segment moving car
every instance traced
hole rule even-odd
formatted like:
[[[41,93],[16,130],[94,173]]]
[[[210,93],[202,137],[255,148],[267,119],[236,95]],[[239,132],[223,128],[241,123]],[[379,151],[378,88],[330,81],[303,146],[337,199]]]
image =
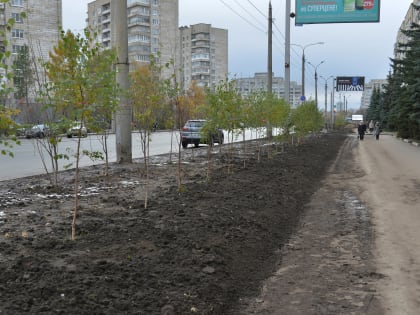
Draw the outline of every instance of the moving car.
[[[206,120],[188,120],[182,129],[181,134],[181,143],[183,148],[187,148],[188,144],[194,144],[195,147],[198,147],[200,143],[204,143],[209,145],[213,145],[214,143],[223,144],[224,140],[224,134],[222,129],[218,128],[210,132],[206,135],[204,134],[205,132],[203,128],[207,122]]]
[[[49,133],[49,128],[47,125],[43,124],[39,124],[35,125],[31,128],[27,130],[26,129],[25,137],[29,139],[30,138],[42,138],[48,135]]]
[[[74,136],[79,137],[87,137],[87,128],[84,126],[79,122],[74,122],[71,127],[67,130],[67,137],[70,138]]]

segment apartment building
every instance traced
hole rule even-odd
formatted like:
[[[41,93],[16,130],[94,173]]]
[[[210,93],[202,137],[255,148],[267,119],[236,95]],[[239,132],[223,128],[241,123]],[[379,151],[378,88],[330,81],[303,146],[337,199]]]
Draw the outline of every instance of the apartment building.
[[[403,44],[407,42],[407,37],[402,32],[402,30],[409,30],[411,27],[413,23],[419,24],[420,22],[420,10],[419,12],[420,4],[420,0],[413,0],[412,4],[410,4],[409,9],[408,7],[407,13],[398,31],[395,45],[394,50],[394,55],[395,59],[403,59],[404,57],[403,53],[398,52],[398,44],[401,43]]]
[[[156,56],[160,53],[159,64],[164,64],[172,59],[176,60],[177,48],[178,16],[179,4],[179,0],[127,0],[128,45],[128,51],[130,66],[136,61],[140,63],[149,63],[151,54]],[[111,4],[111,0],[97,0],[88,3],[88,16],[87,23],[90,28],[97,32],[99,41],[105,49],[112,47],[115,40],[115,34],[112,34],[111,22],[112,24]],[[164,76],[169,76],[174,70],[164,70]]]
[[[374,90],[378,90],[382,92],[384,91],[384,90],[383,86],[387,84],[387,80],[385,79],[375,79],[371,80],[367,83],[365,83],[364,89],[361,100],[361,104],[360,108],[362,109],[366,109],[369,107],[372,95]]]
[[[6,32],[6,38],[10,46],[8,47],[13,53],[17,53],[22,46],[26,45],[30,47],[37,59],[41,58],[48,61],[50,51],[57,44],[60,34],[60,28],[62,25],[62,0],[10,0],[9,3],[0,3],[0,26],[4,27],[6,22],[11,18],[15,19],[15,23],[10,32]],[[23,11],[27,16],[22,18]]]
[[[49,53],[58,42],[60,35],[60,29],[62,25],[62,0],[11,0],[7,3],[0,3],[0,28],[4,29],[6,24],[9,19],[13,18],[15,22],[10,31],[5,32],[5,37],[0,42],[0,49],[6,50],[12,53],[11,57],[6,60],[10,69],[18,53],[24,46],[28,47],[31,60],[35,62],[33,65],[33,71],[40,68],[40,60],[45,61],[49,60]],[[20,108],[23,112],[22,114],[34,119],[34,115],[37,111],[35,104],[35,92],[30,85],[28,93],[28,99],[31,104],[24,104],[28,108],[21,109],[20,100],[16,99],[14,95],[9,95],[7,102],[9,106]],[[22,13],[25,13],[26,17],[24,19]],[[28,117],[21,120],[27,121]],[[7,82],[12,86],[13,82]],[[8,45],[5,44],[7,40]]]
[[[187,90],[193,81],[200,87],[211,88],[227,78],[228,74],[228,30],[213,27],[209,24],[201,23],[189,26],[184,26],[179,28],[179,70],[180,68],[179,80],[183,89]]]
[[[254,92],[263,91],[267,91],[268,83],[268,77],[267,72],[262,72],[258,73],[254,73],[254,77],[243,78],[239,78],[235,79],[236,86],[238,90],[243,97],[246,97]],[[294,81],[290,81],[290,97],[291,107],[294,108],[298,107],[301,102],[300,98],[302,94],[302,86]],[[275,77],[273,73],[272,84],[272,92],[279,98],[286,98],[285,87],[285,82],[284,78],[280,77]]]

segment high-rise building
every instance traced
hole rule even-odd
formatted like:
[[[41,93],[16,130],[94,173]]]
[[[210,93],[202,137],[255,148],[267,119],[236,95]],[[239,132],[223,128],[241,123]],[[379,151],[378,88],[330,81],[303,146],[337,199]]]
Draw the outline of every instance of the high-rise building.
[[[60,28],[62,25],[62,0],[10,0],[9,3],[0,3],[0,27],[4,27],[7,21],[12,18],[16,21],[10,32],[6,32],[6,38],[9,43],[8,49],[13,53],[17,53],[22,46],[27,45],[35,55],[36,59],[48,60],[50,51],[57,44],[60,34]],[[22,16],[23,12],[26,16],[24,19]]]
[[[420,15],[419,11],[420,5],[420,0],[413,0],[408,9],[405,18],[402,23],[399,30],[398,30],[395,47],[394,50],[394,55],[395,59],[400,59],[404,58],[404,54],[398,51],[398,44],[405,44],[407,41],[407,36],[401,31],[406,30],[410,30],[412,26],[413,23],[417,23],[416,24],[420,23]]]
[[[58,42],[60,35],[60,29],[62,25],[62,0],[11,0],[7,3],[0,3],[0,28],[4,30],[8,20],[12,18],[16,21],[9,31],[4,32],[6,37],[0,40],[0,49],[12,52],[11,58],[7,58],[6,62],[11,68],[19,52],[26,46],[28,49],[30,60],[34,62],[32,65],[32,72],[39,71],[41,62],[49,60],[49,53]],[[31,103],[35,103],[35,92],[33,89],[34,86],[29,86],[28,97],[25,99]],[[10,95],[8,102],[10,106],[19,107],[18,100],[14,95]],[[26,113],[30,118],[32,113]],[[40,71],[37,75],[41,75]],[[30,104],[25,104],[29,107]],[[7,40],[8,45],[5,44]]]
[[[374,79],[367,83],[365,83],[364,89],[361,100],[361,104],[360,108],[362,109],[366,109],[369,107],[371,99],[373,92],[375,89],[380,91],[381,92],[385,91],[384,90],[384,86],[388,83],[386,79]]]
[[[193,81],[199,86],[211,88],[227,78],[228,74],[228,30],[213,27],[209,24],[200,23],[188,27],[184,26],[179,28],[179,48],[180,81],[183,89],[188,89]]]
[[[176,42],[178,29],[178,13],[179,7],[178,0],[127,0],[128,45],[128,53],[131,66],[135,60],[140,63],[149,63],[151,53],[157,57],[160,53],[159,63],[164,64],[172,59],[175,60],[177,52]],[[112,23],[111,4],[111,0],[96,0],[88,3],[88,25],[93,31],[97,32],[99,41],[105,49],[113,46],[117,34],[112,34],[111,23]],[[169,75],[172,70],[164,70],[164,74]]]
[[[241,95],[245,97],[253,93],[253,92],[266,91],[268,90],[268,76],[266,71],[261,73],[255,73],[254,77],[244,78],[239,78],[235,79],[235,83],[238,90]],[[300,99],[302,92],[302,87],[297,82],[291,81],[290,84],[290,104],[292,108],[296,108],[301,103]],[[272,93],[279,98],[285,98],[285,82],[284,78],[280,77],[275,77],[273,73],[272,84]]]

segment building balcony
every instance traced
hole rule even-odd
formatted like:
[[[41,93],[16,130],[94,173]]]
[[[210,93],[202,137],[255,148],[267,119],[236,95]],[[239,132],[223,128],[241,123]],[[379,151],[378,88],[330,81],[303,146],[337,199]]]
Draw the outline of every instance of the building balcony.
[[[207,69],[201,68],[199,69],[192,69],[192,72],[191,70],[192,75],[209,75],[210,73],[210,69]]]

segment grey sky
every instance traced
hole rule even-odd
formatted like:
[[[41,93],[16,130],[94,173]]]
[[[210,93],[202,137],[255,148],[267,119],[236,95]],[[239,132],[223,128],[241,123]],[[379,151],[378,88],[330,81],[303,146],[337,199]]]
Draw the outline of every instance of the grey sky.
[[[393,56],[393,51],[397,33],[412,0],[382,0],[380,23],[331,24],[295,26],[292,18],[291,23],[291,42],[303,46],[316,42],[325,42],[325,45],[316,45],[306,48],[305,52],[306,60],[317,66],[322,60],[326,61],[318,67],[318,75],[327,78],[331,76],[365,76],[366,80],[385,78],[390,69],[390,63],[389,58]],[[267,31],[268,0],[180,0],[180,25],[189,25],[199,23],[209,23],[214,27],[229,29],[229,71],[231,76],[244,77],[251,76],[256,72],[267,72]],[[272,0],[274,24],[273,33],[273,70],[276,76],[284,77],[285,0]],[[81,31],[85,25],[87,6],[88,0],[63,0],[63,20],[64,28],[77,32]],[[291,56],[291,80],[301,83],[301,63],[302,49],[292,45]],[[315,85],[313,68],[307,64],[305,74],[305,90],[308,98],[314,97]],[[359,108],[361,92],[346,93],[350,108]],[[321,77],[318,82],[318,95],[323,97],[325,82]],[[295,4],[293,0],[291,7],[293,12]],[[330,89],[332,79],[327,81]]]

